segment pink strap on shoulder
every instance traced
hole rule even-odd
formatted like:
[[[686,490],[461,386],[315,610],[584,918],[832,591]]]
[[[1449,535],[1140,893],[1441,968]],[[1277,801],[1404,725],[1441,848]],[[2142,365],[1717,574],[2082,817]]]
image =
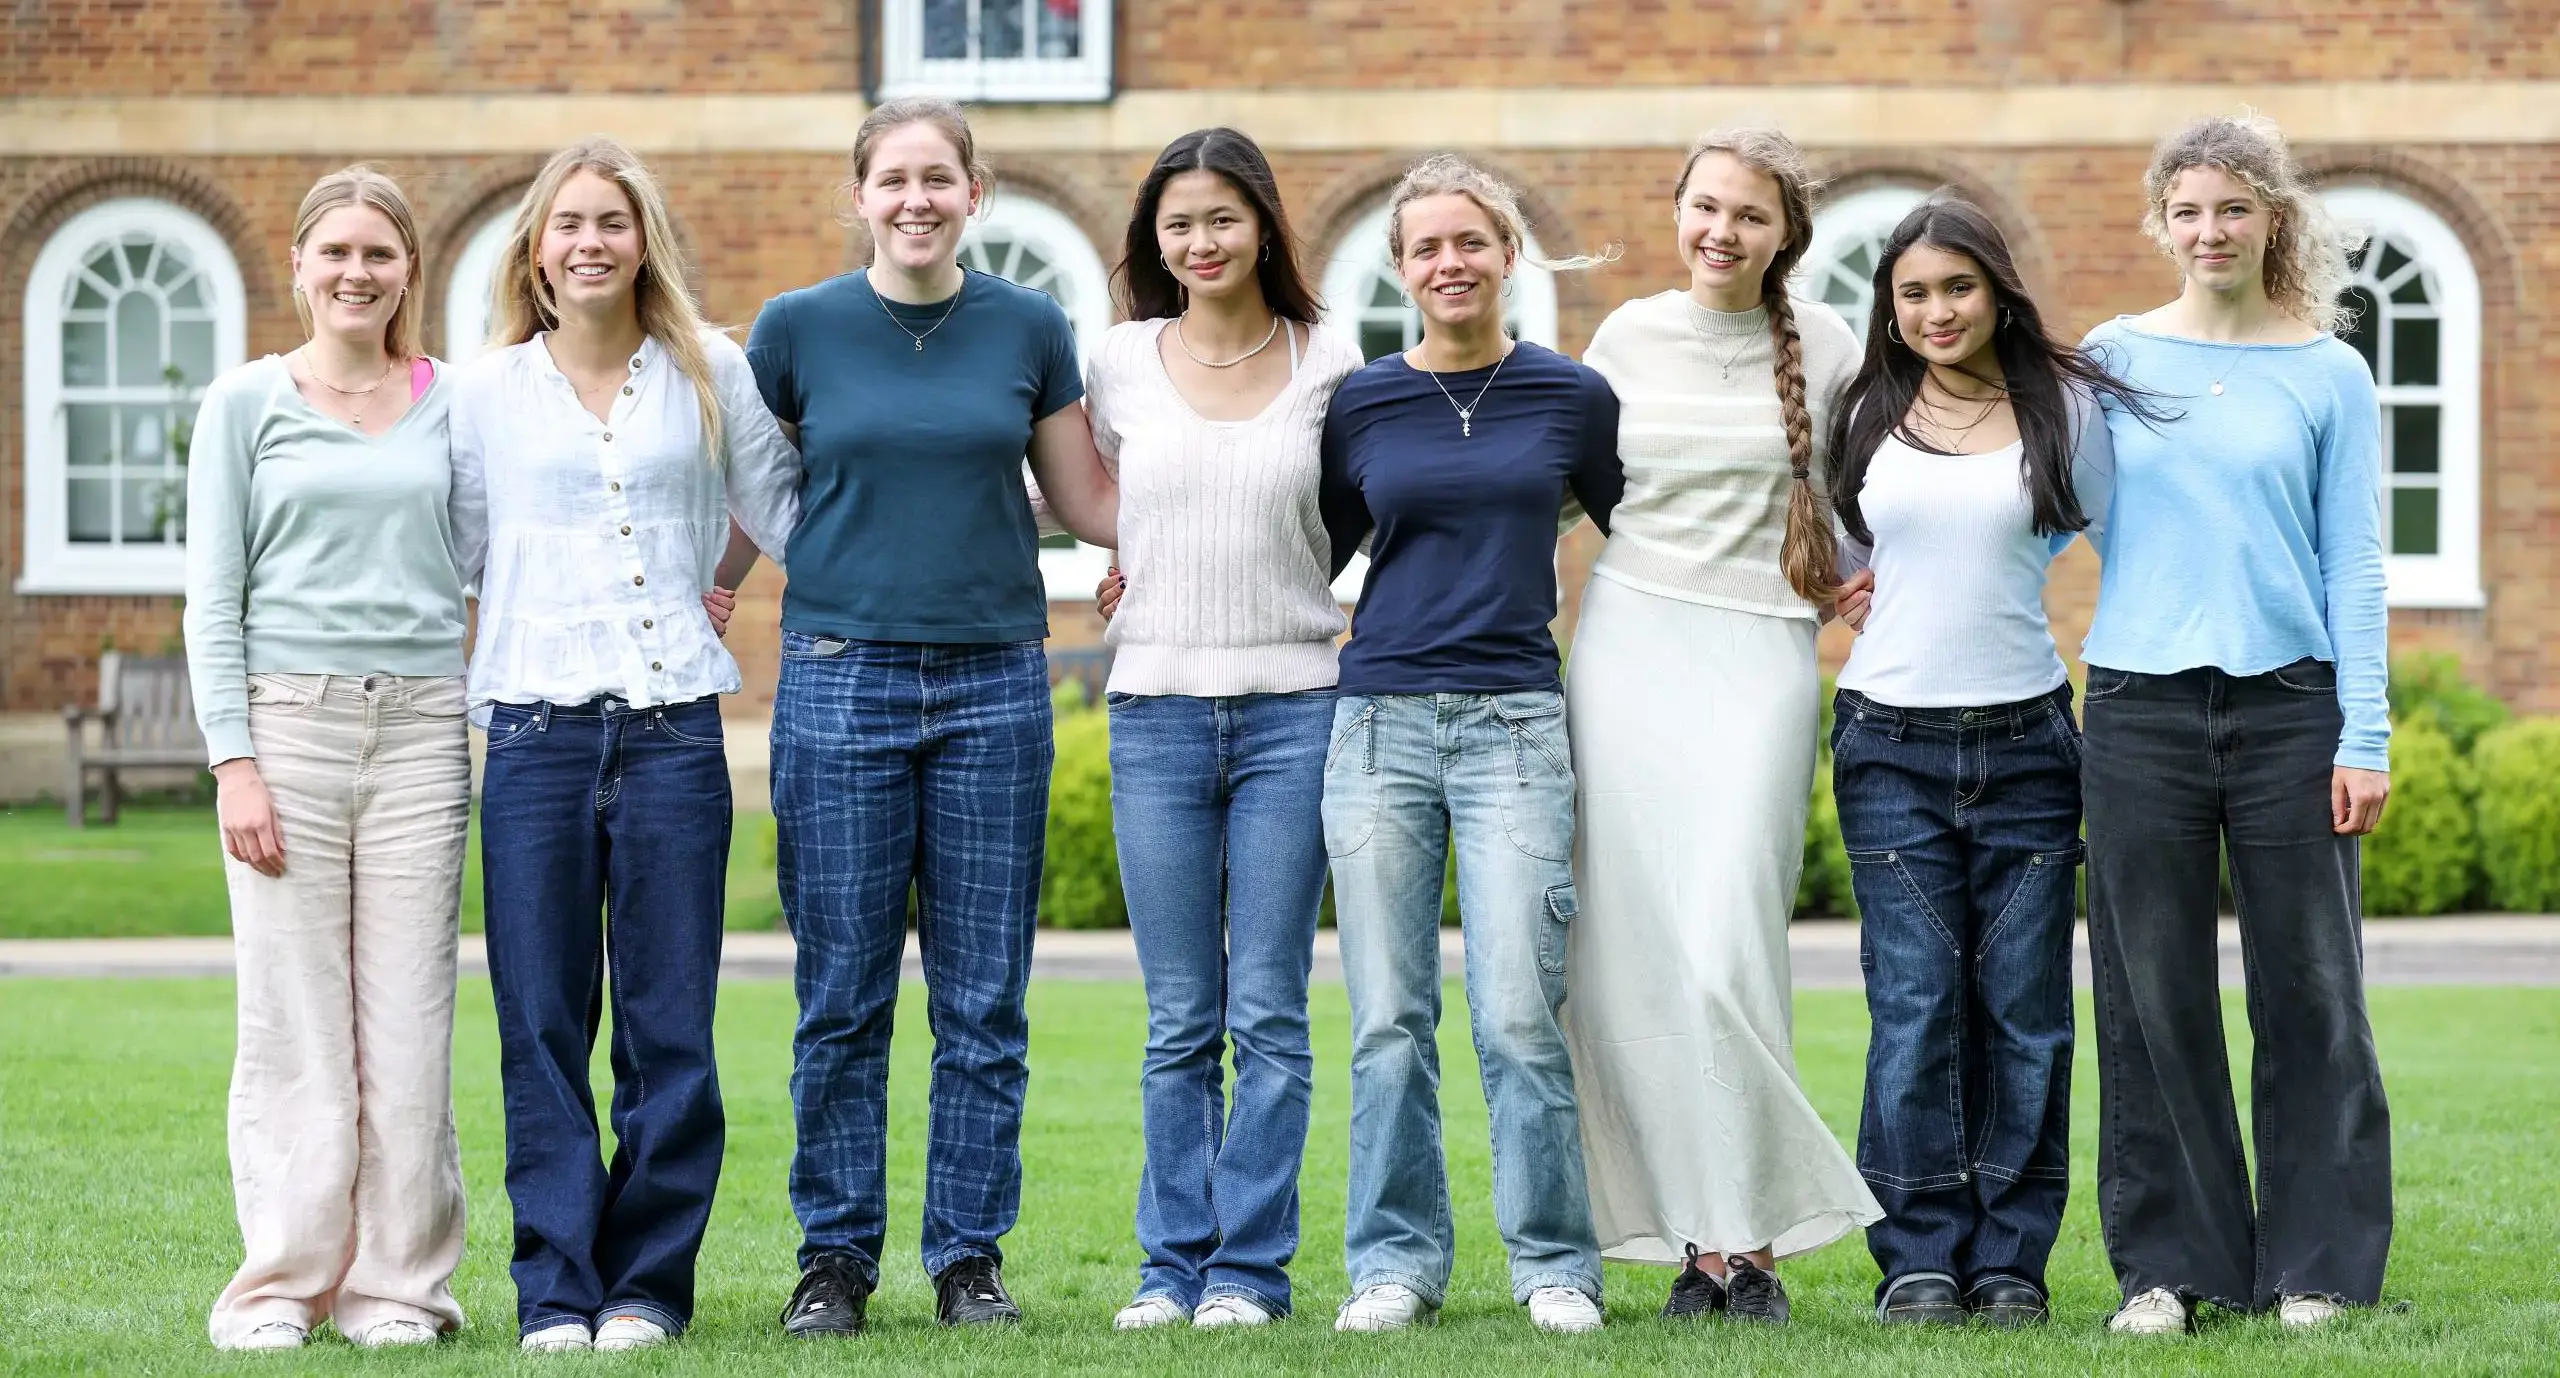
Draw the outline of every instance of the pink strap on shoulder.
[[[434,382],[434,368],[429,359],[422,355],[413,359],[411,373],[413,400],[423,395]]]

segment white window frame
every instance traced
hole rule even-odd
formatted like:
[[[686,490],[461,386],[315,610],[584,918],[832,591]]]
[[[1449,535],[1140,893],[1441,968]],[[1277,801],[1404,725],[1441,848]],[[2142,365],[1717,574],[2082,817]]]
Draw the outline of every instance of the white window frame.
[[[444,328],[445,362],[459,365],[486,351],[495,280],[516,216],[516,207],[511,204],[476,224],[457,252],[446,288]]]
[[[68,442],[62,351],[63,312],[74,274],[101,243],[138,232],[175,242],[189,254],[212,302],[215,375],[239,366],[246,357],[246,298],[241,276],[229,244],[208,222],[174,203],[131,196],[102,202],[80,211],[53,233],[37,256],[24,300],[24,524],[21,572],[15,586],[17,593],[44,595],[180,593],[184,588],[184,546],[175,541],[149,546],[71,542],[68,533]]]
[[[1818,208],[1810,241],[1789,288],[1797,297],[1822,301],[1820,278],[1836,268],[1852,249],[1863,243],[1878,254],[1902,219],[1927,200],[1928,192],[1901,182],[1867,186]],[[1839,312],[1863,346],[1873,304],[1872,279],[1862,283],[1861,295],[1865,310],[1854,318]]]
[[[964,229],[959,261],[974,269],[992,272],[1005,264],[989,261],[989,238],[1008,239],[1036,248],[1052,265],[1068,292],[1051,294],[1065,312],[1076,336],[1079,360],[1089,357],[1113,319],[1108,273],[1095,246],[1070,216],[1045,202],[1019,192],[999,191],[988,199],[980,215]],[[1110,550],[1078,542],[1073,548],[1041,548],[1039,557],[1046,594],[1051,601],[1090,600],[1095,587],[1112,563]]]
[[[2432,387],[2400,387],[2375,379],[2379,402],[2439,406],[2439,541],[2436,555],[2384,555],[2388,606],[2409,608],[2476,609],[2486,605],[2480,570],[2481,519],[2482,307],[2476,267],[2459,235],[2441,217],[2414,199],[2378,186],[2350,186],[2324,191],[2323,202],[2336,220],[2413,249],[2429,281],[2439,323],[2438,383]],[[2382,478],[2386,520],[2392,476],[2386,456]]]
[[[883,100],[922,94],[976,102],[1099,102],[1113,97],[1114,0],[1081,0],[1079,56],[1074,58],[987,58],[929,59],[925,57],[923,0],[881,0],[879,37],[881,64],[878,96]],[[1033,4],[1041,0],[972,0],[972,4],[1012,3]],[[1033,42],[1037,29],[1026,27],[1026,44]]]
[[[1387,235],[1387,205],[1382,201],[1355,220],[1337,239],[1322,268],[1321,289],[1326,311],[1320,326],[1337,334],[1356,352],[1360,347],[1360,326],[1371,314],[1372,287],[1381,279],[1401,290],[1402,282],[1391,256]],[[1555,274],[1532,261],[1546,256],[1533,235],[1529,235],[1508,289],[1512,296],[1505,313],[1516,337],[1554,349],[1559,339]],[[1337,599],[1346,605],[1357,601],[1365,580],[1368,557],[1356,554],[1332,586]],[[1418,310],[1408,301],[1400,310],[1418,322]],[[1418,325],[1407,333],[1415,339]]]

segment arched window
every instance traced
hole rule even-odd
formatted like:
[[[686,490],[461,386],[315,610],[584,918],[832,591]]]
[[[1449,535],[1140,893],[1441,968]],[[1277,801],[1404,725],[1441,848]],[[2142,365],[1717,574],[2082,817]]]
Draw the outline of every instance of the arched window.
[[[1817,212],[1811,240],[1792,287],[1797,294],[1832,305],[1863,343],[1874,302],[1873,276],[1884,246],[1901,220],[1927,198],[1923,191],[1903,184],[1867,187],[1822,206]]]
[[[168,593],[182,590],[187,453],[197,405],[207,382],[245,356],[245,295],[237,265],[221,235],[200,217],[164,201],[125,197],[89,207],[66,222],[42,247],[31,273],[25,310],[25,525],[21,593]]]
[[[1075,331],[1080,355],[1089,354],[1113,319],[1106,271],[1098,252],[1072,219],[1054,207],[1019,193],[1000,190],[989,201],[985,213],[965,230],[959,258],[967,266],[1049,294],[1058,302]],[[1109,551],[1079,543],[1071,536],[1055,535],[1042,539],[1041,563],[1048,596],[1053,600],[1089,599],[1109,564]]]
[[[1338,240],[1321,276],[1326,315],[1323,325],[1353,343],[1368,361],[1408,349],[1421,341],[1421,313],[1406,294],[1388,246],[1386,206],[1382,204],[1355,221]],[[1553,272],[1525,261],[1511,278],[1504,319],[1514,337],[1554,348],[1558,339],[1556,292]],[[1343,602],[1356,601],[1365,578],[1367,559],[1356,554],[1333,588]],[[1539,259],[1545,255],[1532,234],[1524,246],[1524,259]]]
[[[485,350],[490,323],[495,279],[515,216],[515,207],[511,204],[484,219],[463,242],[447,279],[443,341],[444,357],[448,363],[462,364]]]
[[[2374,373],[2382,413],[2386,571],[2389,603],[2399,607],[2477,608],[2484,604],[2479,567],[2480,485],[2480,294],[2476,272],[2457,234],[2433,212],[2405,197],[2378,188],[2350,187],[2325,192],[2324,199],[2334,217],[2371,235],[2354,259],[2355,275],[2343,298],[2356,312],[2355,322],[2340,335],[2356,348]]]

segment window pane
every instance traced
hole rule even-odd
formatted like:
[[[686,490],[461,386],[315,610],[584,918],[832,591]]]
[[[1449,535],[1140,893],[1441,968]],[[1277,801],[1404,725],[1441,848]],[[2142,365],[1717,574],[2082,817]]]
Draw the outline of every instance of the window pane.
[[[116,383],[123,388],[164,384],[160,308],[155,298],[145,291],[130,291],[118,300],[114,314],[116,349]]]
[[[109,384],[107,326],[102,322],[66,322],[63,328],[63,383],[71,387],[105,386]]]
[[[112,462],[114,455],[114,407],[94,404],[73,404],[66,407],[67,461],[72,466],[102,466]]]
[[[983,59],[1017,59],[1024,56],[1024,24],[1025,6],[1037,0],[979,0],[978,56]]]
[[[2354,285],[2341,294],[2340,301],[2352,314],[2352,321],[2344,335],[2345,340],[2362,355],[2369,369],[2379,376],[2378,350],[2381,308],[2377,299],[2363,287]]]
[[[971,0],[923,0],[922,11],[923,31],[923,56],[929,59],[965,59],[968,55],[968,11]]]
[[[200,387],[211,381],[214,373],[214,327],[211,321],[176,321],[171,325],[172,363],[181,371],[186,385]]]
[[[164,243],[154,273],[154,281],[165,288],[190,272],[189,262],[175,245]]]
[[[1395,279],[1383,272],[1372,278],[1372,289],[1370,293],[1370,306],[1379,309],[1397,310],[1404,308],[1405,300]]]
[[[1038,23],[1038,56],[1045,58],[1074,58],[1080,56],[1081,48],[1080,0],[1039,0]]]
[[[170,537],[183,509],[183,486],[181,482],[156,477],[129,479],[123,484],[122,539],[127,542],[162,542]]]
[[[2428,290],[2425,273],[2419,273],[2412,276],[2391,292],[2391,300],[2396,303],[2422,305],[2430,303],[2432,298]]]
[[[2392,383],[2399,385],[2432,386],[2439,382],[2439,321],[2429,318],[2403,318],[2392,321]]]
[[[204,309],[209,305],[201,289],[201,279],[191,276],[170,292],[169,301],[173,307],[191,309]]]
[[[1372,361],[1405,349],[1404,330],[1400,321],[1371,319],[1363,322],[1360,331],[1360,345],[1364,360]]]
[[[2391,435],[2391,470],[2395,473],[2435,473],[2439,471],[2441,409],[2435,406],[2404,405],[2386,408]]]
[[[2396,488],[2392,490],[2390,552],[2395,555],[2431,556],[2439,553],[2439,490],[2433,486]]]
[[[109,299],[86,274],[74,278],[74,293],[69,305],[73,310],[103,310],[109,303]]]
[[[68,537],[71,541],[92,543],[113,541],[113,483],[107,478],[73,478],[67,481],[67,521]]]
[[[2388,281],[2410,262],[2409,257],[2396,245],[2386,242],[2381,246],[2379,262],[2373,277],[2380,281]]]
[[[149,281],[150,262],[156,243],[146,238],[129,241],[123,245],[123,253],[128,279],[133,282]]]
[[[100,246],[84,265],[86,269],[111,287],[122,284],[125,280],[122,264],[113,245]]]

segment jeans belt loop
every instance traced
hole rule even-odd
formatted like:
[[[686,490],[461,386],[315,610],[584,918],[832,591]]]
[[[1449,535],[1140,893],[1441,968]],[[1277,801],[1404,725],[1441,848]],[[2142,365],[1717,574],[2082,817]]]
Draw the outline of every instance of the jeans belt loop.
[[[1878,704],[1877,708],[1888,716],[1891,725],[1888,735],[1892,741],[1901,742],[1905,740],[1905,734],[1908,724],[1908,716],[1901,708]]]
[[[548,699],[537,701],[533,711],[535,729],[539,732],[547,732],[551,716],[553,705]]]
[[[2026,734],[2027,707],[2023,704],[2013,704],[2008,711],[2010,736],[2013,741],[2023,739]]]

